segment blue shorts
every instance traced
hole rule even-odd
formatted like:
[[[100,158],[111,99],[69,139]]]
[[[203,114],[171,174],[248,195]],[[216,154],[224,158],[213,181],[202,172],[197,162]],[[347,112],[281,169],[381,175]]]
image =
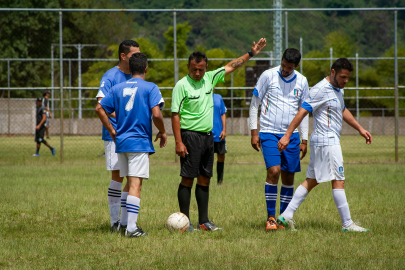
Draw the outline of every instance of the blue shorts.
[[[280,153],[277,146],[278,141],[284,136],[284,134],[264,133],[259,132],[259,136],[263,155],[266,166],[266,170],[267,169],[274,166],[281,165],[281,170],[292,173],[299,172],[301,171],[300,164],[300,147],[299,149],[300,142],[300,138],[298,132],[292,134],[289,145],[288,145],[287,149]]]

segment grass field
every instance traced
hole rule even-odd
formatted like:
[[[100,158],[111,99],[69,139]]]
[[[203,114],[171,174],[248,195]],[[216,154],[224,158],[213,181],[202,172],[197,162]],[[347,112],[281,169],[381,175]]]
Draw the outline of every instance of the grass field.
[[[52,156],[48,148],[42,145],[39,158],[31,156],[35,153],[36,145],[33,137],[19,136],[10,137],[0,137],[0,165],[23,165],[48,164],[60,164],[60,141],[59,137],[53,137],[48,142],[55,147],[57,152],[56,156]],[[359,136],[342,136],[341,142],[345,163],[374,163],[391,162],[395,161],[395,143],[394,136],[374,136],[373,141],[371,145],[366,145],[364,139]],[[104,164],[104,159],[97,156],[104,152],[104,146],[100,136],[64,136],[64,163],[73,165],[76,164]],[[227,148],[228,152],[226,158],[226,163],[262,163],[263,159],[261,154],[252,149],[250,142],[250,136],[235,136],[227,136]],[[162,149],[156,148],[156,154],[151,156],[151,162],[156,163],[172,163],[175,161],[174,140],[174,136],[168,136],[168,145]],[[399,138],[399,162],[405,162],[405,135]],[[309,154],[302,162],[309,162]]]
[[[226,164],[224,186],[212,185],[210,189],[210,208],[209,217],[218,225],[226,229],[221,232],[197,232],[190,234],[170,234],[164,226],[167,217],[178,210],[176,193],[179,181],[179,164],[155,164],[151,166],[150,179],[143,184],[139,224],[150,236],[140,239],[127,239],[109,232],[109,219],[107,199],[107,192],[110,176],[101,161],[84,163],[71,161],[68,165],[55,164],[47,166],[35,164],[0,166],[1,191],[0,202],[0,268],[17,269],[241,269],[405,269],[405,264],[403,199],[405,164],[345,164],[346,192],[353,218],[373,231],[369,233],[341,233],[340,228],[340,219],[333,201],[330,184],[326,183],[319,186],[309,195],[294,217],[297,223],[298,232],[281,231],[265,233],[265,223],[266,215],[264,193],[265,170],[263,164]],[[193,224],[198,222],[197,208],[193,191],[190,214]],[[306,164],[303,164],[303,172],[296,174],[296,187],[305,178]]]

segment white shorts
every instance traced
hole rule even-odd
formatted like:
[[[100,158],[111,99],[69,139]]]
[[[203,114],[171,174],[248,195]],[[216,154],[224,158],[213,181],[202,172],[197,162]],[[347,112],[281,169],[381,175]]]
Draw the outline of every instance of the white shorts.
[[[344,174],[343,161],[342,153],[340,145],[332,145],[330,146],[310,146],[310,160],[307,171],[306,176],[307,178],[316,179],[317,183],[327,182],[333,180],[345,180]]]
[[[120,177],[130,176],[137,177],[145,179],[149,179],[149,153],[139,152],[132,152],[130,153],[118,153],[118,161],[120,169]]]
[[[104,141],[105,150],[106,166],[107,170],[110,171],[119,170],[118,156],[116,152],[115,154],[115,143],[112,141]]]

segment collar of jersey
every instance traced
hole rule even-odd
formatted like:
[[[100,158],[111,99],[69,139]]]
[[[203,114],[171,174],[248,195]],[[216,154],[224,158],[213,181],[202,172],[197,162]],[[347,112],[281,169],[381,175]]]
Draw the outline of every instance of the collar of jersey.
[[[333,89],[338,92],[340,92],[340,89],[338,88],[333,87],[329,82],[329,86]]]
[[[196,85],[200,84],[202,79],[203,79],[203,77],[200,81],[196,81],[192,79],[189,75],[188,73],[187,76],[188,80],[190,80],[192,84],[193,83]]]
[[[277,71],[277,72],[282,80],[286,83],[290,83],[296,79],[297,75],[294,73],[296,72],[294,72],[286,78],[292,78],[290,79],[286,79],[281,75],[280,71]]]

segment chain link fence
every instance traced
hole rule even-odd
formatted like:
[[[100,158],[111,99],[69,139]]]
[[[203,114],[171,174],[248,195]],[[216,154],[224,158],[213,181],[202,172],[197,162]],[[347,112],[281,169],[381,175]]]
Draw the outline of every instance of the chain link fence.
[[[68,23],[61,25],[63,15],[81,13],[73,10],[29,10],[12,10],[0,9],[0,16],[7,12],[22,13],[29,18],[45,17],[51,25],[37,26],[36,31],[43,31],[52,36],[47,39],[21,31],[15,24],[8,24],[8,29],[17,35],[27,34],[29,39],[22,49],[15,44],[9,44],[10,50],[4,52],[0,60],[0,164],[51,162],[103,163],[104,146],[101,137],[102,125],[94,111],[99,81],[104,73],[118,63],[116,54],[117,44],[95,42],[84,37],[76,37],[77,43],[63,44],[63,36],[75,35]],[[247,163],[262,162],[261,155],[251,148],[248,112],[253,86],[247,86],[249,69],[263,63],[270,67],[278,65],[280,59],[275,57],[271,40],[274,10],[187,10],[142,10],[127,10],[126,14],[134,14],[139,25],[139,17],[155,17],[154,25],[146,25],[134,37],[149,60],[147,80],[157,83],[167,104],[163,112],[167,132],[170,136],[167,147],[163,149],[156,148],[157,155],[150,156],[153,163],[175,162],[174,140],[170,119],[171,93],[175,82],[187,74],[187,56],[193,50],[201,50],[207,53],[210,71],[220,67],[249,50],[252,41],[265,36],[269,42],[265,50],[246,65],[225,78],[227,82],[217,85],[215,91],[222,95],[227,109],[227,162],[240,162]],[[341,140],[345,162],[380,162],[405,161],[405,97],[405,86],[398,86],[398,73],[403,82],[401,70],[405,68],[405,50],[397,50],[396,9],[376,10],[349,10],[346,12],[360,12],[363,20],[368,13],[396,14],[392,18],[392,33],[383,39],[389,47],[395,46],[383,55],[368,57],[359,57],[355,50],[350,50],[351,45],[331,44],[336,47],[315,49],[313,38],[326,38],[313,33],[313,29],[292,28],[290,24],[297,24],[304,14],[309,20],[322,11],[285,9],[285,26],[284,47],[298,47],[304,56],[297,70],[307,76],[311,86],[327,75],[332,62],[339,57],[348,57],[356,66],[345,92],[345,104],[364,128],[370,131],[373,136],[373,143],[368,147],[354,129],[344,123]],[[46,89],[52,93],[49,106],[53,116],[50,120],[50,144],[56,148],[57,155],[52,157],[42,145],[39,160],[31,156],[35,151],[34,137],[36,122],[36,97],[42,97]],[[332,16],[330,32],[346,37],[339,31],[344,19]],[[244,21],[239,28],[225,33],[220,27],[235,21]],[[109,10],[87,10],[88,19],[105,14]],[[0,43],[6,43],[6,36],[0,34]],[[309,133],[313,130],[311,116]],[[31,42],[40,44],[40,46],[31,46]],[[381,75],[383,79],[377,80],[376,75]],[[122,40],[128,38],[121,32]],[[336,12],[326,9],[322,12]],[[365,53],[374,52],[369,48]],[[255,74],[256,81],[260,74]]]

